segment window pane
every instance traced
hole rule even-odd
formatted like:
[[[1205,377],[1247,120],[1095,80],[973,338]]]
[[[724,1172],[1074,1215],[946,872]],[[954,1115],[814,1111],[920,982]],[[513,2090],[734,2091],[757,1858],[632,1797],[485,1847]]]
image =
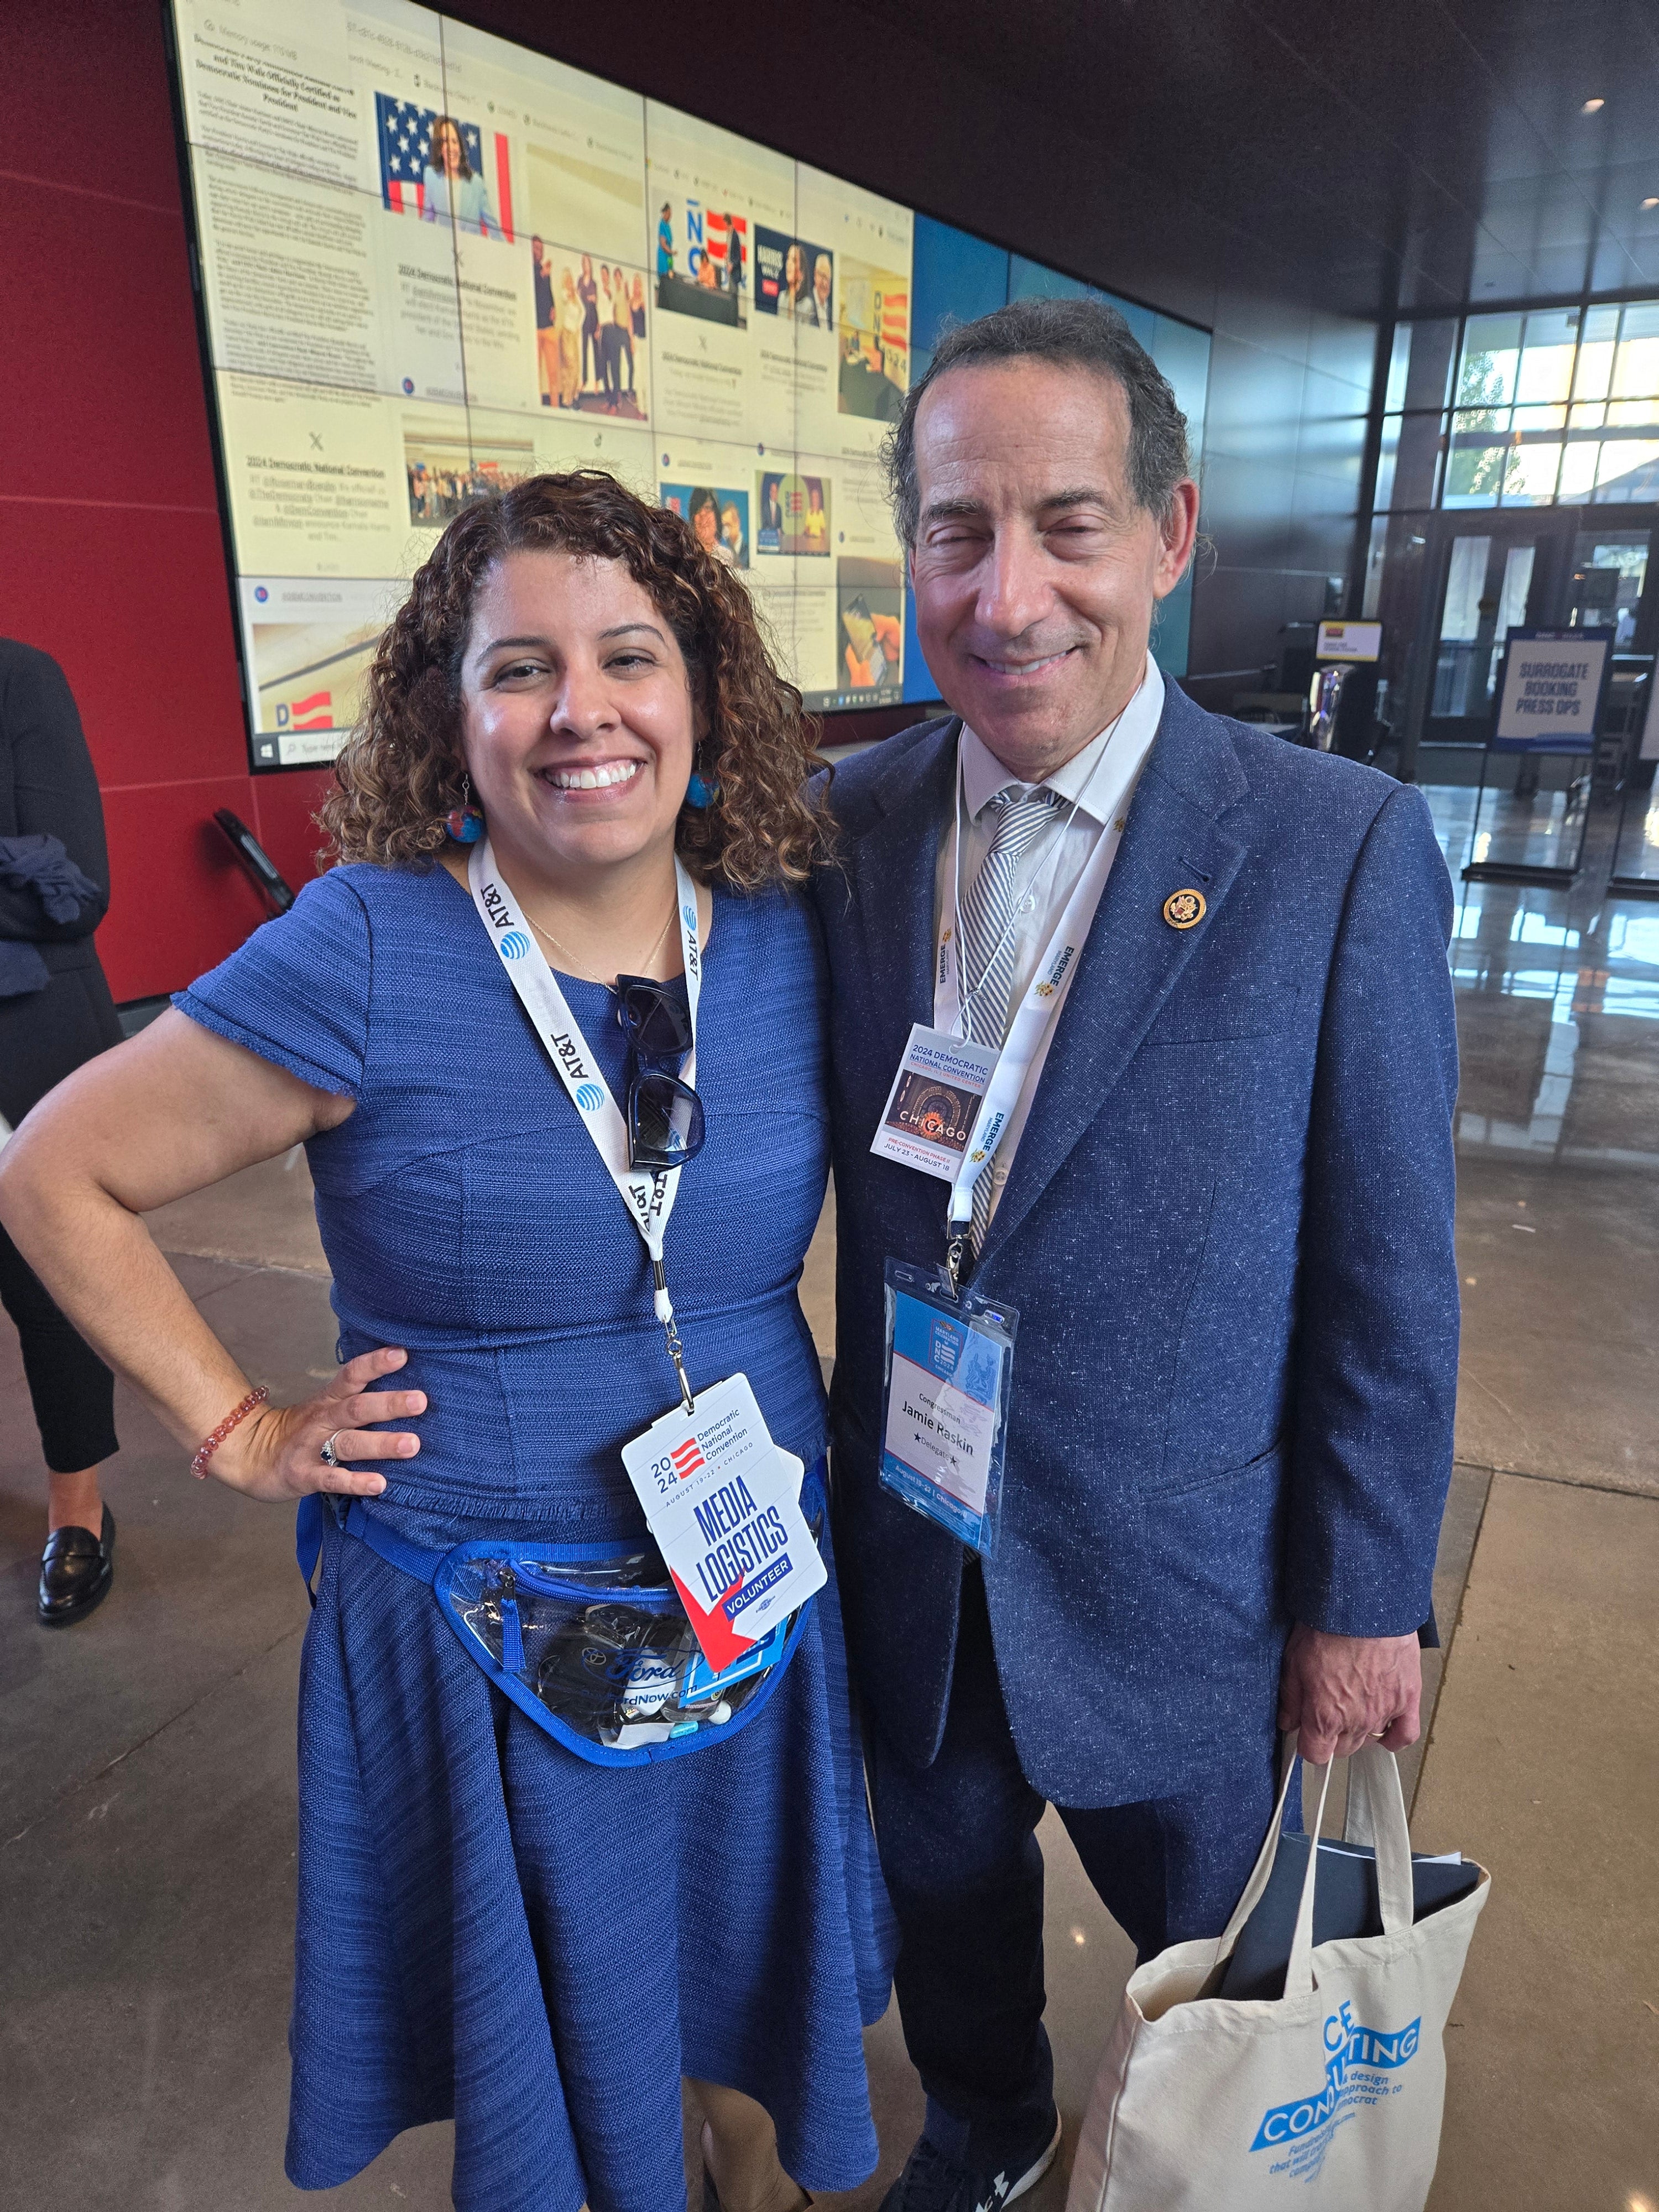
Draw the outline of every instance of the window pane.
[[[1407,380],[1412,347],[1413,325],[1396,325],[1393,338],[1384,401],[1385,410],[1389,412],[1398,412],[1405,404]]]
[[[1501,645],[1510,629],[1524,626],[1536,548],[1529,544],[1511,547],[1507,552],[1494,636]]]
[[[1547,504],[1554,497],[1562,449],[1559,440],[1515,447],[1510,453],[1503,490],[1503,502],[1506,507]]]
[[[1613,335],[1610,331],[1607,337],[1593,340],[1587,336],[1580,347],[1573,390],[1575,397],[1581,399],[1599,399],[1605,397],[1609,388],[1615,349]]]
[[[1636,616],[1646,577],[1650,534],[1647,531],[1580,532],[1574,544],[1570,626],[1613,630],[1615,648],[1629,645],[1634,635]]]
[[[1589,440],[1569,442],[1565,449],[1557,494],[1559,503],[1582,503],[1588,500],[1595,482],[1602,448],[1599,442]],[[1594,416],[1601,411],[1598,409],[1574,410],[1575,416],[1581,413]]]
[[[1659,394],[1659,332],[1632,337],[1630,328],[1631,318],[1627,313],[1626,331],[1620,343],[1611,388],[1614,397],[1649,397]]]
[[[1522,331],[1522,317],[1511,315],[1471,317],[1467,324],[1456,390],[1456,403],[1460,407],[1505,404],[1513,398]]]
[[[1450,507],[1495,504],[1504,478],[1509,446],[1509,410],[1484,409],[1453,415],[1443,504]]]
[[[1401,423],[1398,415],[1386,417],[1382,425],[1378,467],[1373,507],[1374,512],[1386,512],[1391,504],[1399,449]]]
[[[1453,540],[1439,638],[1443,643],[1471,642],[1478,637],[1480,625],[1480,602],[1484,588],[1491,544],[1490,537],[1459,536]]]
[[[1659,441],[1621,440],[1603,444],[1597,483],[1593,495],[1596,503],[1629,501],[1650,502],[1659,499]]]
[[[1371,525],[1363,597],[1362,618],[1367,620],[1376,619],[1381,599],[1388,528],[1387,521],[1377,517]]]
[[[1516,396],[1519,402],[1530,403],[1565,400],[1568,397],[1578,337],[1578,314],[1557,313],[1529,315],[1526,319],[1523,349],[1518,372]]]
[[[1650,425],[1659,427],[1659,402],[1649,398],[1612,402],[1606,410],[1608,427],[1645,428]]]

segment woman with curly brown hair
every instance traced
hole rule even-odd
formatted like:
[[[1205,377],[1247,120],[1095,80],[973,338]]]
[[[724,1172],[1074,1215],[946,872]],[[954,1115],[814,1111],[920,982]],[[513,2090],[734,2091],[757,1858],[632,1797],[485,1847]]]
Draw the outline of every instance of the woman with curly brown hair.
[[[681,2079],[702,2106],[708,2202],[730,2212],[793,2212],[802,2189],[848,2189],[875,2165],[860,2030],[886,2006],[888,1929],[855,1750],[823,1493],[823,1391],[795,1290],[827,1175],[821,957],[796,889],[823,854],[823,819],[803,791],[812,750],[799,696],[774,670],[743,586],[677,518],[590,472],[534,478],[461,514],[444,534],[378,648],[365,711],[323,815],[340,864],[139,1036],[71,1078],[12,1140],[0,1180],[7,1225],[76,1323],[218,1480],[257,1498],[301,1502],[301,1553],[316,1589],[302,1670],[298,1930],[289,2174],[301,2187],[343,2183],[405,2127],[455,2117],[454,2203],[476,2212],[683,2212]],[[305,1140],[340,1322],[339,1376],[305,1405],[276,1408],[221,1346],[149,1239],[140,1213]],[[715,1566],[705,1605],[666,1571],[644,1468],[665,1436],[665,1490],[687,1479]]]

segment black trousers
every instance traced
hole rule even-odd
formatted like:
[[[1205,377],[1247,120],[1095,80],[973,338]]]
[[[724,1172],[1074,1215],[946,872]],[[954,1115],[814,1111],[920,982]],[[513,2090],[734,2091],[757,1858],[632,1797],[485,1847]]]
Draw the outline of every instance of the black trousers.
[[[47,1468],[53,1473],[70,1473],[90,1468],[113,1455],[118,1448],[112,1419],[113,1378],[109,1370],[64,1316],[3,1229],[0,1229],[0,1301],[19,1332],[25,1372]]]
[[[950,1707],[939,1758],[926,1770],[901,1762],[872,1729],[866,1753],[880,1861],[902,1935],[895,1980],[908,2049],[927,2096],[927,2136],[945,2155],[976,2167],[1028,2163],[1044,2148],[1053,2128],[1053,2059],[1043,2024],[1043,1863],[1035,1832],[1046,1802],[1022,1773],[998,1680],[981,1575],[975,1562],[965,1572]],[[1219,1934],[1244,1887],[1273,1808],[1274,1784],[1271,1730],[1256,1730],[1232,1770],[1223,1761],[1200,1793],[1102,1808],[1057,1808],[1093,1887],[1146,1960],[1172,1943]]]

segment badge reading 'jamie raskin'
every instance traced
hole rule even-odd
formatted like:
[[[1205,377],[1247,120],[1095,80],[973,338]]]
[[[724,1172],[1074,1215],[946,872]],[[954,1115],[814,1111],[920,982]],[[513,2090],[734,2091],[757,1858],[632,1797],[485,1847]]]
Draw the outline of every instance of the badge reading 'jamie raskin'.
[[[1171,927],[1183,931],[1193,927],[1203,919],[1206,911],[1206,902],[1202,894],[1194,889],[1184,888],[1172,892],[1163,905],[1163,917]]]

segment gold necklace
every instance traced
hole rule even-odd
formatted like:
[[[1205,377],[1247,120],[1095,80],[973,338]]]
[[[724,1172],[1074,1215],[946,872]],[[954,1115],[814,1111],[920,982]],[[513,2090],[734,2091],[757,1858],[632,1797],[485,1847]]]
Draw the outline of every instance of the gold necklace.
[[[548,930],[528,915],[527,909],[523,909],[533,929],[569,960],[574,961],[576,957]],[[663,942],[675,918],[677,908],[671,908],[670,914],[657,938],[643,957],[643,964],[648,964]],[[580,968],[573,968],[570,971],[586,981],[601,982],[605,980],[586,975]]]

